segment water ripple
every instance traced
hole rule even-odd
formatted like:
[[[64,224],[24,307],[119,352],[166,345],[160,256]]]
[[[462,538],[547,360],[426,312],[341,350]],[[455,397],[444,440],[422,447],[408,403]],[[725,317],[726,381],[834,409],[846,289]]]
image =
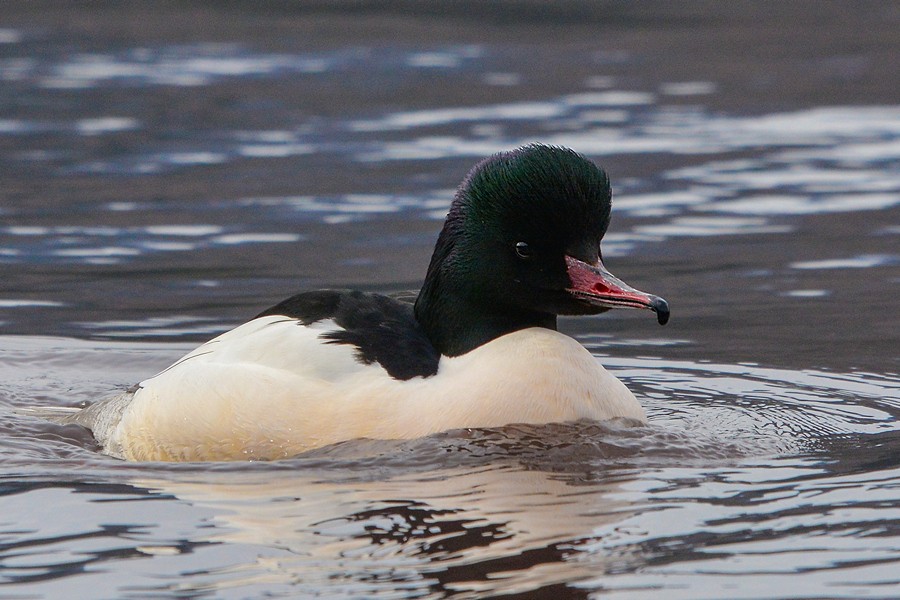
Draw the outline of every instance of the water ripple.
[[[93,564],[83,576],[109,586],[114,578],[89,575],[118,568],[120,560],[152,576],[133,580],[130,589],[140,595],[163,594],[175,579],[182,591],[215,589],[226,596],[247,595],[260,583],[268,593],[334,592],[371,597],[398,592],[428,594],[439,581],[452,582],[453,593],[526,593],[556,583],[587,592],[632,596],[663,588],[674,598],[723,597],[734,576],[746,576],[756,597],[768,596],[764,586],[790,582],[797,568],[804,570],[804,590],[827,592],[837,580],[852,590],[891,579],[896,558],[897,448],[900,418],[900,380],[887,375],[764,368],[754,366],[604,357],[602,361],[640,395],[649,408],[651,427],[590,423],[455,431],[411,441],[350,441],[287,460],[268,463],[128,464],[101,456],[79,428],[54,426],[11,411],[18,406],[74,402],[156,370],[185,350],[185,345],[96,342],[41,338],[9,338],[0,370],[1,485],[7,509],[21,518],[0,528],[6,541],[0,549],[9,583],[29,581],[49,593],[55,580],[70,582],[67,569]],[[844,567],[848,559],[856,565],[849,580]],[[81,519],[59,517],[77,511]]]

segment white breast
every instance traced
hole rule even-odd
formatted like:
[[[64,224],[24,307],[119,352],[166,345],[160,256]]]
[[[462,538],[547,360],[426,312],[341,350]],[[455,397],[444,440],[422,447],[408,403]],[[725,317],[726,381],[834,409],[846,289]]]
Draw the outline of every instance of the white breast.
[[[126,406],[109,406],[109,410],[122,410],[121,420],[108,419],[107,431],[94,433],[111,454],[134,460],[211,460],[286,457],[336,442],[363,437],[382,439],[413,438],[455,428],[500,426],[513,423],[543,423],[621,417],[645,420],[643,409],[628,389],[607,371],[576,340],[547,329],[532,328],[502,336],[462,356],[441,358],[436,376],[398,381],[377,364],[363,364],[354,356],[354,346],[323,343],[320,334],[335,327],[329,320],[302,327],[295,319],[271,316],[253,320],[197,348],[160,374],[142,382]]]

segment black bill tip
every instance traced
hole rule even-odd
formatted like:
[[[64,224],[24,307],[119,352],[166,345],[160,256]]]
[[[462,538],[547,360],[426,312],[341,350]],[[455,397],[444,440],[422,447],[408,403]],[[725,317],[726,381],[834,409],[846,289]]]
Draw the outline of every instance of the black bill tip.
[[[658,322],[660,325],[664,325],[668,322],[670,315],[670,310],[667,301],[662,298],[654,296],[649,305],[652,310],[656,313]]]

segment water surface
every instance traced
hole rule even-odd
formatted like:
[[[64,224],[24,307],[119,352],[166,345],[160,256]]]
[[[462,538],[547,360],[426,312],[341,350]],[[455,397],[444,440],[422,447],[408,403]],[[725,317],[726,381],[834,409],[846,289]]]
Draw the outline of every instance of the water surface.
[[[92,10],[38,3],[5,8],[0,20],[0,236],[0,595],[19,598],[448,597],[521,596],[723,598],[900,597],[900,386],[896,302],[900,272],[900,109],[896,98],[897,11],[889,4],[699,5],[677,8],[655,3],[623,7],[574,2],[548,7],[513,1],[506,12],[473,3],[441,15],[402,4],[357,5],[350,13],[333,4],[146,8],[140,4]],[[603,245],[607,264],[623,279],[669,299],[674,317],[665,329],[645,314],[625,311],[560,323],[636,393],[648,410],[650,428],[590,423],[450,432],[415,441],[352,441],[285,461],[224,464],[127,464],[101,455],[87,433],[22,415],[21,407],[87,403],[159,371],[197,344],[301,289],[336,286],[388,291],[418,288],[453,190],[471,164],[487,154],[535,141],[571,146],[608,168],[615,187],[613,223]]]

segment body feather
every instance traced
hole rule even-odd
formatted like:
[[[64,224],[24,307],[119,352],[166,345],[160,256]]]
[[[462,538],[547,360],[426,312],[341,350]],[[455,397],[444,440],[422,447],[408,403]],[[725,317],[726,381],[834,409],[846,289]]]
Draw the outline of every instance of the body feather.
[[[203,345],[157,375],[140,383],[135,391],[99,403],[84,411],[77,422],[89,427],[112,455],[133,460],[171,460],[272,459],[292,456],[308,450],[354,438],[398,439],[413,438],[453,428],[502,426],[511,423],[543,423],[624,416],[643,421],[643,411],[633,395],[575,340],[542,327],[510,333],[460,357],[442,357],[435,376],[397,380],[378,364],[366,364],[355,357],[352,346],[327,344],[327,334],[336,331],[333,321],[320,321],[304,327],[297,319],[268,315],[254,320]]]

